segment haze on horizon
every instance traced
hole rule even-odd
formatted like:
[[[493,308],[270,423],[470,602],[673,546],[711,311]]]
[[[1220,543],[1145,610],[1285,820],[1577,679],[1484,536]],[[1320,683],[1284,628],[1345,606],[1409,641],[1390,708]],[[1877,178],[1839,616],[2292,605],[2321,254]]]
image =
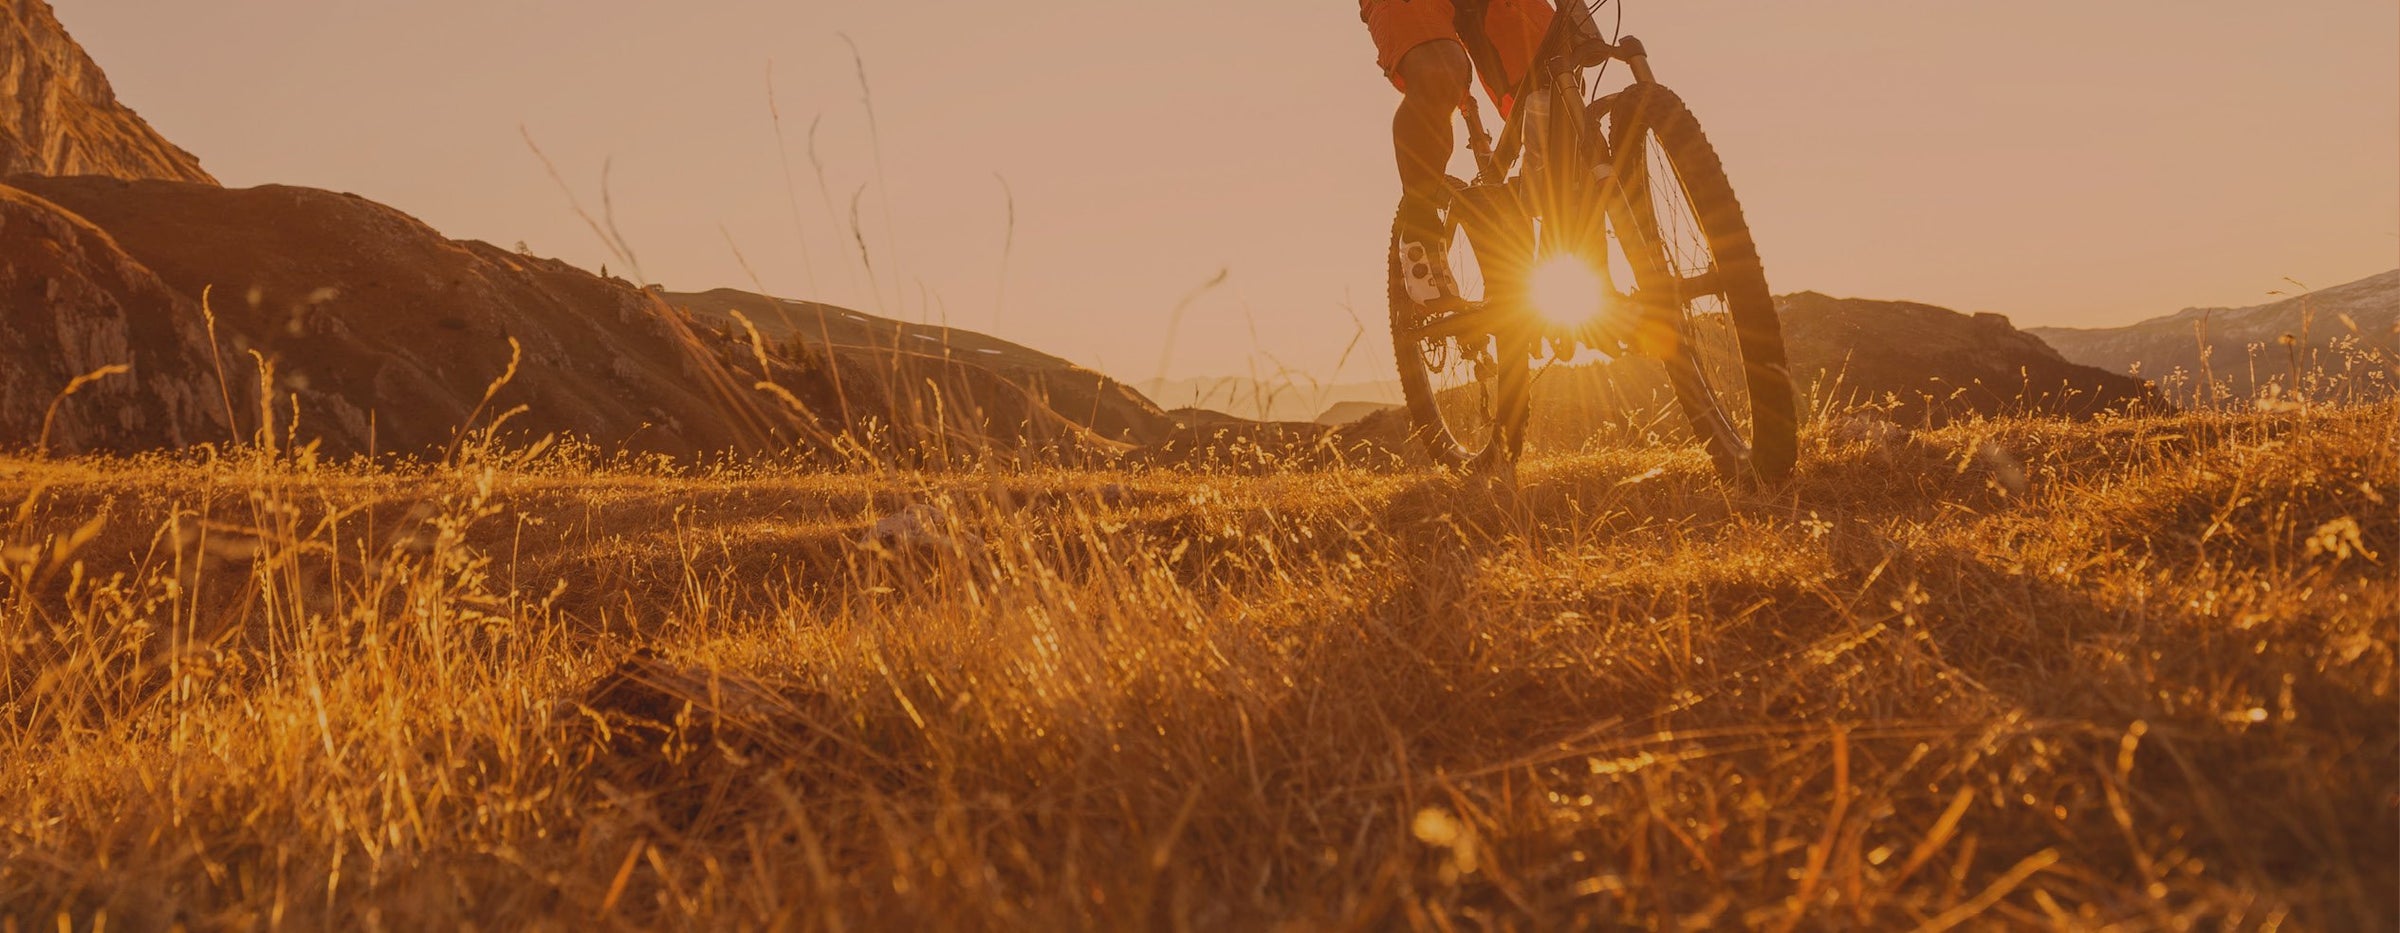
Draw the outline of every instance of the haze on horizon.
[[[527,245],[587,267],[618,266],[524,143],[530,134],[595,214],[606,164],[615,218],[647,279],[681,290],[741,287],[988,331],[1132,380],[1179,376],[1300,370],[1327,381],[1387,378],[1381,248],[1394,196],[1388,125],[1394,99],[1350,0],[1160,4],[1065,0],[1016,4],[582,0],[437,0],[388,5],[264,0],[224,6],[54,0],[60,18],[106,70],[120,97],[229,185],[296,184],[356,192],[413,214],[451,236]],[[2004,312],[2026,327],[2115,325],[2196,305],[2254,305],[2289,277],[2326,287],[2400,265],[2400,13],[2389,0],[2269,4],[2209,0],[1945,4],[1834,0],[1803,4],[1632,0],[1624,26],[1650,43],[1662,80],[1689,99],[1728,163],[1779,292],[1806,290]],[[870,285],[850,233],[852,196],[878,274]],[[861,53],[874,100],[870,124],[847,38]],[[1223,270],[1225,282],[1192,298],[1170,343],[1173,310]],[[809,132],[817,120],[825,190],[810,167]],[[782,117],[782,149],[768,111],[769,62]]]

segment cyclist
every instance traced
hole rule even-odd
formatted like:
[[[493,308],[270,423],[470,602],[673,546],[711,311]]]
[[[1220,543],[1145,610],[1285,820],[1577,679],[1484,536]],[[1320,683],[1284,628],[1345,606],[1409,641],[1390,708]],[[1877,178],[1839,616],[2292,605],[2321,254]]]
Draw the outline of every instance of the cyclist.
[[[1403,196],[1395,233],[1403,283],[1412,301],[1430,310],[1446,310],[1458,302],[1457,289],[1447,268],[1447,247],[1437,213],[1449,198],[1446,168],[1455,141],[1452,116],[1468,93],[1470,74],[1480,71],[1486,91],[1506,119],[1515,104],[1511,91],[1527,69],[1555,14],[1549,0],[1360,0],[1361,14],[1377,46],[1379,66],[1403,95],[1392,129]],[[1461,16],[1483,16],[1482,40],[1471,50],[1458,25]]]

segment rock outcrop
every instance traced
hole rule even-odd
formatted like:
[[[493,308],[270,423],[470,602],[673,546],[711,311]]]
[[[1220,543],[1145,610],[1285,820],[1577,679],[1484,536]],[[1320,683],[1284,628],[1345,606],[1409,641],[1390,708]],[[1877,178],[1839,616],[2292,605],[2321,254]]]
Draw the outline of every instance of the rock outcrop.
[[[522,405],[508,432],[519,436],[570,435],[606,448],[676,455],[784,449],[808,433],[807,416],[755,387],[762,374],[746,350],[666,306],[655,294],[557,262],[446,238],[406,214],[352,195],[284,186],[237,189],[164,181],[16,176],[5,182],[57,205],[107,234],[76,246],[96,256],[130,265],[174,297],[133,308],[153,319],[188,322],[207,296],[244,437],[259,429],[259,359],[272,367],[276,435],[319,443],[324,453],[440,453],[467,430]],[[817,393],[789,360],[776,360],[776,377],[804,404]],[[0,264],[20,279],[41,260],[39,251],[5,249]],[[175,446],[175,436],[152,432],[148,446]],[[486,391],[511,370],[515,373],[487,402]],[[44,301],[33,295],[24,311],[43,311]]]
[[[116,97],[102,70],[67,33],[45,0],[0,0],[0,176],[26,173],[46,175],[101,175],[127,179],[157,179],[216,184],[194,156],[170,143]]]
[[[1962,415],[2033,414],[2082,417],[2159,402],[2155,394],[2143,380],[2071,362],[2037,336],[2015,327],[2008,317],[1994,313],[1965,314],[1920,303],[1837,298],[1804,291],[1778,299],[1792,375],[1806,398],[1813,395],[1819,405],[1880,404],[1900,424],[1940,423]]]

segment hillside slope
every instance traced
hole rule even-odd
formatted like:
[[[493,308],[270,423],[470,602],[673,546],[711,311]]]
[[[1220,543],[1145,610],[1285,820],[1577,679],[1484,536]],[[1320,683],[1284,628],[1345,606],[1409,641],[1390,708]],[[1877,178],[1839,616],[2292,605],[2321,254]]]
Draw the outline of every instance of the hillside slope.
[[[2179,369],[2195,377],[2203,371],[2203,346],[2208,354],[2207,369],[2243,397],[2253,391],[2251,349],[2258,348],[2257,378],[2288,377],[2295,349],[2279,342],[2288,334],[2297,341],[2302,371],[2339,366],[2334,344],[2351,337],[2389,350],[2400,346],[2400,269],[2263,305],[2240,308],[2194,308],[2116,328],[2036,328],[2031,331],[2073,361],[2118,373],[2138,372],[2146,378],[2159,379]],[[2354,334],[2341,319],[2347,315],[2362,333]]]
[[[792,327],[797,316],[766,312],[767,299],[730,291],[670,296],[550,260],[447,238],[406,214],[356,196],[280,185],[238,190],[177,182],[16,176],[6,182],[104,231],[90,263],[129,262],[169,288],[123,296],[124,313],[182,334],[197,329],[201,296],[209,293],[245,437],[256,427],[254,350],[276,369],[276,435],[317,442],[327,454],[441,452],[469,425],[522,406],[505,432],[519,438],[569,434],[606,449],[688,456],[786,451],[803,442],[821,448],[845,430],[886,454],[913,460],[1066,449],[1102,455],[1167,436],[1173,423],[1146,400],[1106,377],[1017,345],[965,331],[925,328],[835,309],[806,306],[836,338],[828,348],[818,326]],[[48,254],[31,247],[0,253],[6,275],[33,275]],[[727,312],[742,306],[771,338],[756,348]],[[486,403],[484,393],[510,366],[513,340],[522,354],[510,382]],[[47,375],[24,389],[45,401],[65,383]],[[215,393],[213,367],[191,362],[178,375],[201,376]],[[146,446],[178,446],[182,435],[153,432]],[[761,348],[776,390],[759,389]],[[0,432],[0,443],[31,443],[29,432]],[[296,403],[300,427],[290,432],[289,412]]]
[[[779,299],[730,288],[697,293],[662,293],[668,303],[721,326],[735,327],[737,311],[768,338],[794,342],[822,353],[825,346],[864,369],[906,374],[973,388],[959,394],[958,402],[991,404],[1001,397],[1026,396],[991,419],[996,431],[1045,409],[1111,440],[1140,444],[1154,443],[1172,429],[1172,420],[1146,397],[1111,378],[1058,357],[999,338],[960,328],[904,322],[816,302]]]
[[[169,142],[118,100],[101,69],[64,29],[45,0],[0,0],[0,176],[24,173],[51,175],[103,175],[129,179],[150,178],[215,184],[194,156]]]

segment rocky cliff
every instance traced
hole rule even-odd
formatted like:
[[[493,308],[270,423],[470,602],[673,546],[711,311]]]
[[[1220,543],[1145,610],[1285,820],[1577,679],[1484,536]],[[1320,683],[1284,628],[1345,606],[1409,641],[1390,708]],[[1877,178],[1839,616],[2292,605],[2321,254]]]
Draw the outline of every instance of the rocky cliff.
[[[193,155],[171,144],[130,109],[118,102],[102,70],[67,33],[45,0],[0,0],[0,174],[101,175],[130,179],[150,178],[216,184]]]
[[[227,439],[227,405],[214,378],[199,308],[121,250],[106,233],[48,201],[0,186],[0,436],[12,444],[58,452],[131,451]]]

